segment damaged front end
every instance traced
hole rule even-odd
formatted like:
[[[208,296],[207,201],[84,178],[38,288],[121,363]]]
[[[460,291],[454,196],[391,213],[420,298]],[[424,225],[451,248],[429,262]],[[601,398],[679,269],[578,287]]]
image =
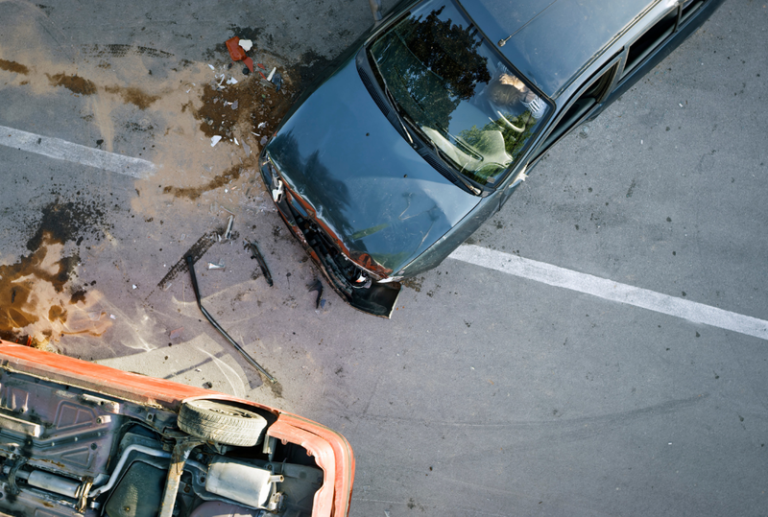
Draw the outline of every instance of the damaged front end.
[[[366,253],[349,252],[339,239],[333,238],[333,233],[316,217],[311,207],[287,186],[268,157],[262,154],[261,165],[262,177],[280,214],[294,235],[302,244],[313,259],[317,263],[331,287],[351,305],[360,310],[380,317],[390,317],[394,309],[401,287],[397,279],[387,276],[390,272],[379,265]]]

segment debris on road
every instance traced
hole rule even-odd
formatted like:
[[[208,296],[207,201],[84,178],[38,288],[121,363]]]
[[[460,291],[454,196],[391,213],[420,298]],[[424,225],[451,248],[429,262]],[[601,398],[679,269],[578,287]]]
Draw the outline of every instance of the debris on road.
[[[280,73],[275,73],[271,80],[271,81],[275,86],[277,93],[281,90],[283,82],[283,79]]]
[[[233,228],[234,215],[230,215],[225,233],[225,239],[229,240],[232,236],[232,226]]]
[[[222,138],[222,136],[217,135],[213,135],[215,136],[211,137],[211,147],[214,147]]]
[[[191,280],[198,307],[206,318],[222,336],[226,338],[229,343],[233,345],[238,352],[254,367],[266,377],[271,383],[275,383],[276,379],[271,375],[243,349],[215,320],[202,305],[200,293],[194,268],[194,257],[188,254],[185,259]]]
[[[265,279],[270,287],[274,285],[271,273],[266,263],[264,258],[257,245],[256,241],[251,241],[245,240],[244,245],[245,248],[250,248],[252,255],[251,259],[256,259],[258,262]]]
[[[250,72],[254,72],[253,61],[246,54],[246,50],[239,44],[240,38],[236,36],[226,41],[225,43],[229,53],[233,61],[243,61]]]
[[[208,262],[208,269],[211,270],[224,270],[225,268],[225,264],[220,261],[219,262],[219,263]]]
[[[308,292],[317,291],[316,304],[316,309],[320,309],[322,304],[324,305],[322,297],[323,291],[323,285],[319,278],[316,278],[314,281],[307,285]]]
[[[169,332],[169,338],[172,340],[176,339],[180,337],[183,331],[183,327],[179,327],[179,328],[174,329]]]
[[[239,44],[243,49],[243,50],[247,52],[251,50],[253,43],[251,40],[245,39],[241,39],[239,40]]]

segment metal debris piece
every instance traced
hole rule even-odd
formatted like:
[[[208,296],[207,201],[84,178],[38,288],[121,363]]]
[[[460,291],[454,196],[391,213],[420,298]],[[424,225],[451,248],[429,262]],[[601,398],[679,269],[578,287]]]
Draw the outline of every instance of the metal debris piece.
[[[271,288],[274,285],[270,270],[269,270],[264,258],[257,245],[256,241],[249,241],[246,239],[244,243],[244,248],[250,248],[252,255],[251,259],[256,259],[259,264],[266,281]]]
[[[323,285],[320,279],[316,278],[313,282],[307,285],[307,288],[309,292],[317,291],[316,304],[316,309],[320,309],[323,291]]]
[[[229,240],[231,238],[232,234],[232,229],[233,225],[234,215],[230,215],[225,233],[225,239]]]
[[[219,325],[202,305],[200,293],[194,269],[194,258],[188,254],[185,258],[190,275],[194,292],[198,306],[200,310],[206,318],[222,336],[226,338],[229,343],[233,345],[238,352],[253,366],[267,378],[270,382],[275,383],[276,379],[272,376],[257,362]]]
[[[218,263],[208,262],[208,269],[211,270],[224,270],[225,268],[225,264],[221,262]]]

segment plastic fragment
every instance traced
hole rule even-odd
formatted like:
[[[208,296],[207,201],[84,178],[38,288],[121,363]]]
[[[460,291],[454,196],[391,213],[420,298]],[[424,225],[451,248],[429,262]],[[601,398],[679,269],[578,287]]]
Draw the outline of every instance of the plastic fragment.
[[[211,147],[214,147],[222,138],[222,137],[218,135],[214,135],[211,139]]]
[[[260,143],[262,146],[267,144],[266,143],[268,142],[268,138],[265,136],[261,138]]]
[[[211,70],[215,70],[215,67],[213,65],[209,64],[207,65],[209,66]]]
[[[240,145],[236,137],[234,138],[234,142],[236,145]]]
[[[169,334],[170,339],[175,339],[181,336],[183,329],[183,327],[182,327],[171,330]]]
[[[235,78],[231,77],[226,81],[226,84],[230,85],[237,84],[238,82]]]
[[[225,268],[225,264],[220,262],[216,263],[208,262],[208,269],[211,270],[224,270]]]
[[[276,71],[276,67],[273,67],[273,68],[270,72],[266,80],[271,82],[274,75]]]
[[[262,129],[266,126],[266,122],[262,122],[260,123],[259,123],[257,127],[258,129]]]
[[[251,40],[244,39],[239,39],[239,44],[246,52],[252,49],[253,44]]]
[[[280,92],[283,83],[283,79],[280,73],[275,73],[271,80],[271,82],[275,85],[276,89],[276,91]]]
[[[233,110],[237,109],[238,105],[238,100],[237,100],[232,103],[231,102],[231,107]]]

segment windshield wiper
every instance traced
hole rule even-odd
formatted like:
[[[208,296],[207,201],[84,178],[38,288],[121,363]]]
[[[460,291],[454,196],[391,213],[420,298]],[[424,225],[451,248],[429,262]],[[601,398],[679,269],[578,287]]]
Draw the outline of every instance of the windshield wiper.
[[[409,141],[412,146],[414,145],[414,141],[403,120],[401,115],[399,111],[399,106],[389,88],[385,78],[380,69],[378,69],[379,75],[381,80],[385,94],[390,101],[393,107],[394,112],[403,130]],[[378,64],[376,64],[377,70],[378,68]]]
[[[454,170],[454,176],[471,192],[476,195],[480,195],[482,193],[482,189],[477,188],[468,181],[461,172],[456,169],[456,167],[448,163],[443,155],[443,152],[432,141],[432,146],[436,154],[443,163],[449,168]]]
[[[390,102],[400,125],[403,129],[403,131],[408,138],[408,140],[413,146],[413,138],[404,123],[403,119],[400,115],[400,105],[395,101],[395,97],[389,89],[389,86],[386,79],[384,79],[384,75],[375,59],[374,61],[382,86],[384,86],[384,95],[386,95]]]

